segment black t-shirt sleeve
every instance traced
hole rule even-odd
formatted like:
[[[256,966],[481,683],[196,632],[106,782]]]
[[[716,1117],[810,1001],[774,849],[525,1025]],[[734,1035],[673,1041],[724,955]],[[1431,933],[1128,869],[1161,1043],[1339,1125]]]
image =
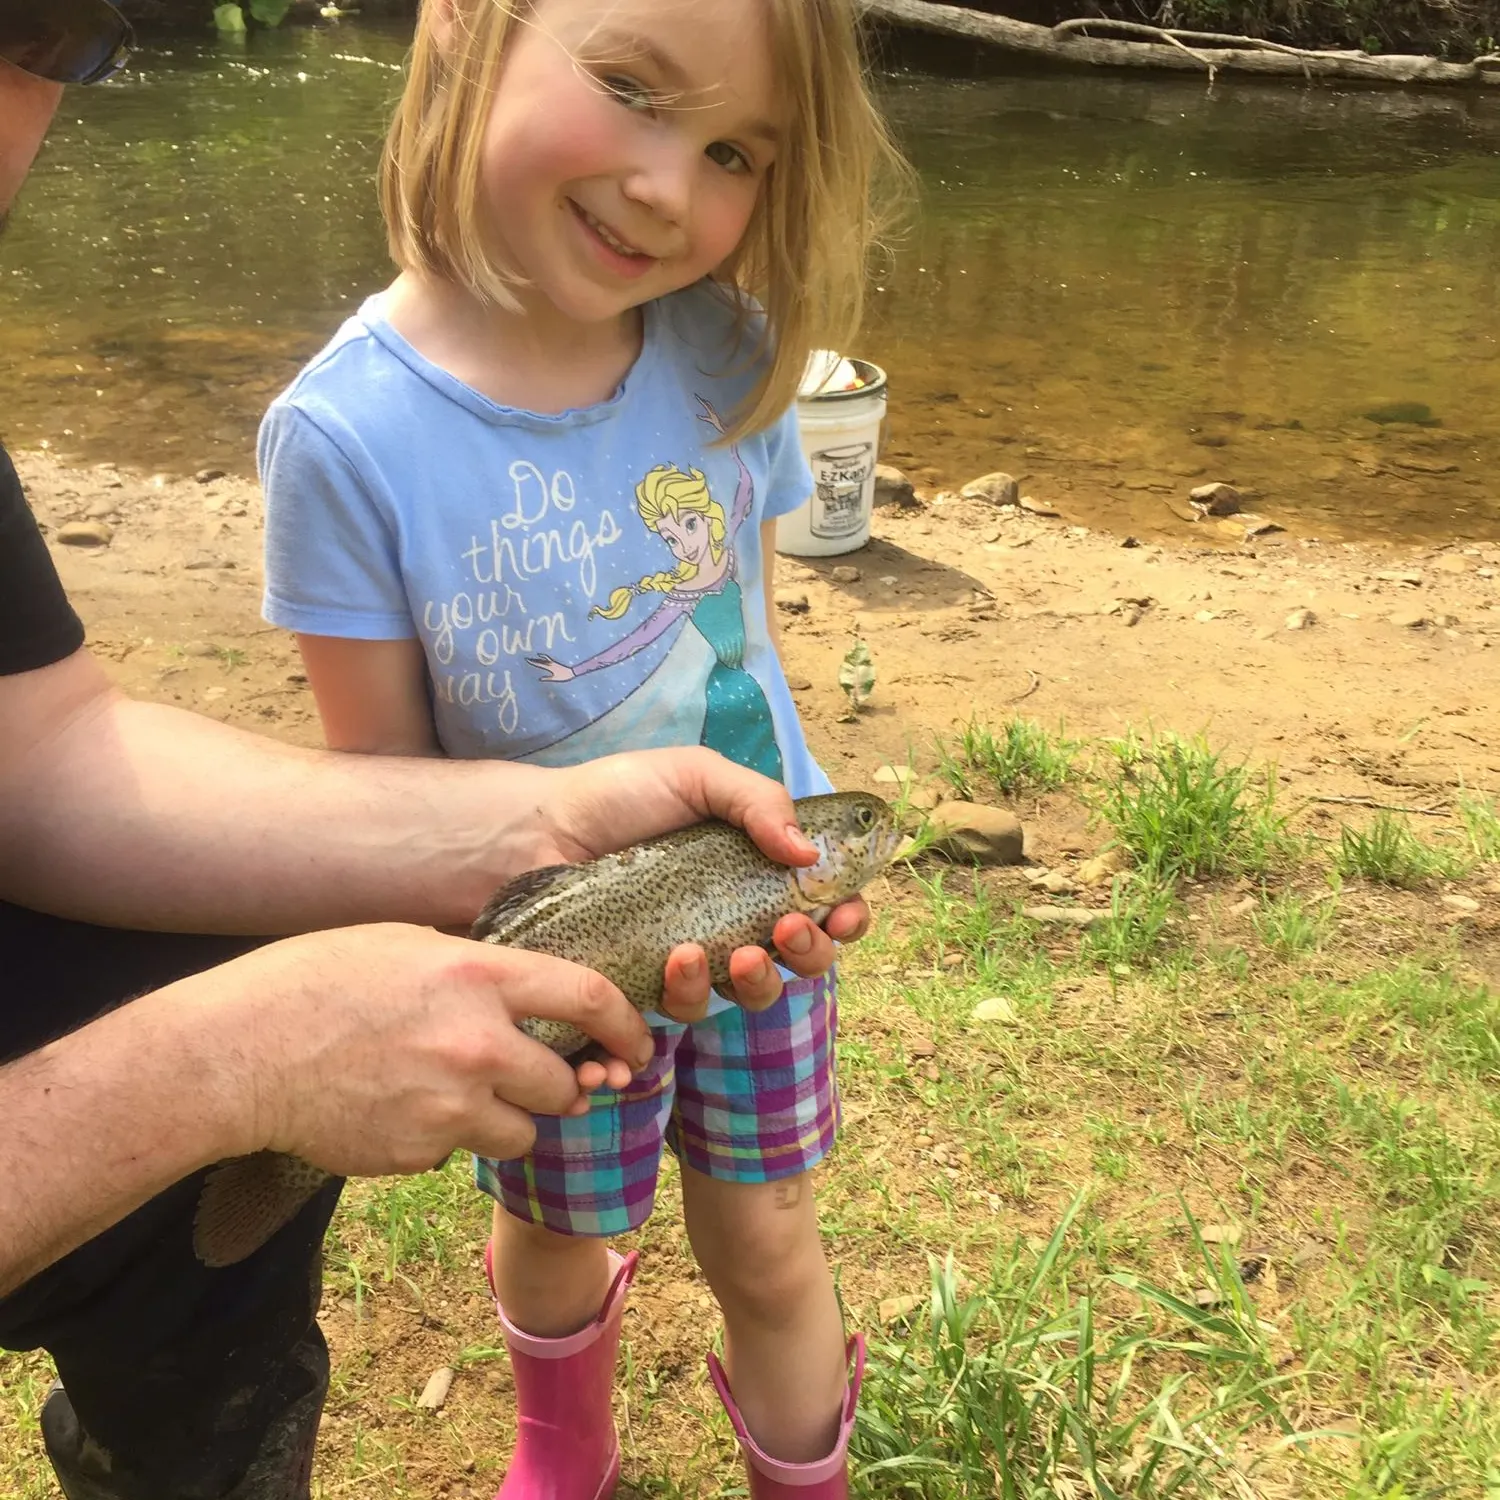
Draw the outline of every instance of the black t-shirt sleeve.
[[[0,446],[0,675],[15,675],[58,662],[75,652],[84,642],[84,627],[67,599],[51,557],[35,521],[10,458]]]

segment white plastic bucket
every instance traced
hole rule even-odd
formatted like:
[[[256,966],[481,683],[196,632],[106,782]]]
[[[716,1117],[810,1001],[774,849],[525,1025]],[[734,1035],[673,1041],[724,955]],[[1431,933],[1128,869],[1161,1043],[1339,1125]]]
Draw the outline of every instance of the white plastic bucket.
[[[833,556],[857,550],[869,541],[880,430],[887,404],[885,371],[864,360],[847,360],[863,383],[858,389],[827,389],[798,398],[797,409],[801,442],[814,479],[814,491],[807,504],[777,520],[776,543],[778,552],[794,556]]]

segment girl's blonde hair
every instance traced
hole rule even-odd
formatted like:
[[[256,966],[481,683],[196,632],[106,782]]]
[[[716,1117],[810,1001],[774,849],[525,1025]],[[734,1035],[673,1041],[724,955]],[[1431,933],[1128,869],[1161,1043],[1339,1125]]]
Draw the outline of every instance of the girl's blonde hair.
[[[708,517],[710,552],[715,564],[722,557],[727,538],[727,522],[723,506],[711,497],[705,476],[700,470],[692,469],[686,472],[668,465],[652,468],[636,489],[637,511],[648,529],[658,533],[663,517],[680,518],[684,512]],[[633,598],[644,592],[669,592],[679,584],[691,581],[698,573],[698,565],[684,558],[673,572],[664,571],[643,577],[634,585],[613,590],[606,606],[594,606],[588,616],[617,620],[625,614]]]
[[[725,442],[771,427],[793,402],[810,352],[816,348],[847,350],[860,325],[868,261],[909,173],[867,89],[854,0],[763,0],[769,9],[773,75],[789,121],[744,240],[714,280],[734,309],[733,355],[753,326],[759,378],[728,426]],[[484,301],[513,307],[520,276],[497,262],[483,235],[478,212],[483,142],[492,98],[508,43],[535,0],[423,0],[405,90],[386,140],[379,190],[392,256],[399,268],[456,282]]]

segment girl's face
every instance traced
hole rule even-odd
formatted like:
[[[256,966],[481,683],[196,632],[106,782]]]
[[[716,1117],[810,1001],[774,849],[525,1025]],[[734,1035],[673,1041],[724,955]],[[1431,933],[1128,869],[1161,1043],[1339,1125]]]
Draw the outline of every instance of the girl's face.
[[[742,240],[775,153],[778,127],[765,8],[758,0],[540,0],[513,34],[490,112],[484,143],[483,182],[487,227],[501,255],[535,288],[522,301],[539,296],[569,320],[590,323],[618,318],[629,309],[687,286],[718,269]]]
[[[657,530],[678,560],[694,563],[701,569],[710,565],[712,549],[709,518],[697,512],[684,511],[678,516],[664,515],[659,520]]]

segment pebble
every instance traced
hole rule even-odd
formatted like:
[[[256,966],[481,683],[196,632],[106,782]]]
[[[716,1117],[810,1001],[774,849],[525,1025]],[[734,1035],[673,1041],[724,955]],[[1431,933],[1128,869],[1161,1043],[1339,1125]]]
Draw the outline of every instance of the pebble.
[[[221,468],[213,467],[208,467],[198,470],[193,478],[200,484],[207,484],[226,476],[226,471]]]
[[[113,537],[113,532],[110,526],[99,520],[69,522],[62,525],[56,533],[56,539],[60,544],[78,547],[101,547],[109,545]]]
[[[942,852],[990,865],[1016,865],[1022,863],[1024,835],[1021,821],[1009,811],[981,804],[953,800],[940,803],[930,814],[932,823],[940,835],[933,846]]]
[[[1413,611],[1399,611],[1391,614],[1388,618],[1390,624],[1399,628],[1408,629],[1419,629],[1425,627],[1428,623],[1427,615]]]
[[[1226,483],[1216,482],[1195,487],[1190,492],[1190,498],[1196,508],[1200,508],[1203,514],[1218,517],[1233,515],[1241,510],[1241,495],[1234,487]]]
[[[1060,513],[1030,496],[1022,496],[1017,503],[1020,509],[1029,514],[1043,518],[1058,518]]]
[[[1246,896],[1227,909],[1230,917],[1241,917],[1249,915],[1256,910],[1258,904],[1256,898],[1252,896]]]
[[[203,642],[191,642],[184,645],[181,649],[183,655],[198,658],[212,658],[218,654],[218,648],[211,643]]]
[[[786,678],[788,689],[793,692],[802,692],[811,690],[813,685],[809,678],[793,675]]]
[[[971,1019],[983,1022],[1008,1022],[1016,1019],[1016,1011],[1010,1000],[1002,996],[995,996],[982,1001],[971,1010]]]
[[[910,766],[887,763],[877,768],[873,774],[873,779],[876,783],[906,785],[913,779],[914,773]]]
[[[1467,915],[1477,914],[1481,908],[1480,903],[1472,897],[1456,893],[1449,893],[1440,897],[1442,904],[1457,912]]]
[[[86,517],[95,520],[109,519],[117,513],[117,501],[102,499],[92,503],[85,512]]]
[[[808,613],[810,609],[809,599],[805,591],[787,588],[777,588],[774,596],[776,607],[783,612],[801,614]]]
[[[980,500],[999,506],[1018,505],[1020,498],[1018,481],[1011,475],[998,471],[981,477],[965,485],[960,492],[963,498]]]
[[[1079,865],[1076,878],[1080,886],[1091,887],[1106,884],[1116,875],[1129,869],[1129,858],[1123,849],[1111,849]]]
[[[874,504],[878,506],[893,505],[906,509],[919,508],[920,504],[911,481],[897,468],[887,465],[876,465],[874,481]]]
[[[923,1306],[926,1299],[922,1296],[909,1294],[883,1299],[878,1305],[878,1317],[881,1322],[888,1325],[899,1322]]]
[[[1212,1224],[1201,1226],[1200,1235],[1205,1244],[1218,1244],[1237,1245],[1243,1237],[1243,1228],[1236,1224]]]
[[[1046,906],[1029,906],[1022,909],[1022,915],[1028,919],[1042,924],[1088,928],[1095,926],[1109,915],[1105,911],[1076,907]]]
[[[450,1367],[445,1366],[435,1370],[429,1378],[416,1403],[417,1409],[438,1410],[444,1405],[455,1377],[455,1371]]]
[[[1466,558],[1461,555],[1449,553],[1438,557],[1433,563],[1433,567],[1437,570],[1454,574],[1460,574],[1467,573],[1470,569],[1470,564]]]
[[[1313,611],[1307,608],[1300,608],[1293,611],[1286,617],[1285,626],[1288,631],[1299,631],[1304,630],[1316,623],[1316,617]]]
[[[1380,581],[1398,583],[1412,587],[1419,587],[1422,583],[1422,575],[1416,571],[1386,570],[1375,573],[1374,577]]]
[[[835,583],[848,584],[858,583],[861,579],[861,570],[855,566],[842,565],[834,567],[831,571],[830,577]]]
[[[1071,894],[1077,889],[1076,882],[1061,871],[1049,871],[1035,883],[1036,887],[1051,895],[1064,895]]]

